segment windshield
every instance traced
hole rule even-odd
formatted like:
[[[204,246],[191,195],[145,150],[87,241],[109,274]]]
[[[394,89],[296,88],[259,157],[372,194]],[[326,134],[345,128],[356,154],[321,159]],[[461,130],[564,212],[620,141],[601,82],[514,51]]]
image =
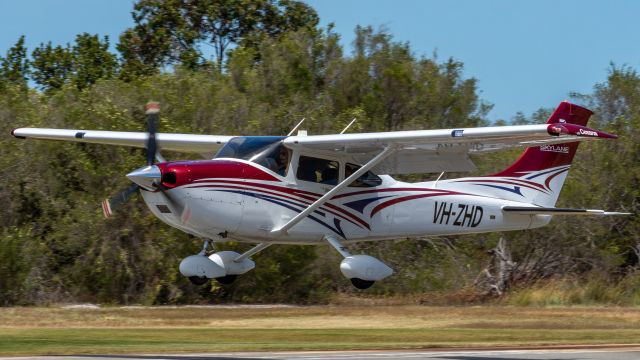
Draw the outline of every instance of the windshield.
[[[283,146],[282,140],[287,137],[281,136],[252,136],[250,137],[238,137],[232,138],[224,147],[223,146],[213,158],[234,158],[246,160],[256,163],[284,177],[288,169],[288,165],[290,160],[291,152]]]
[[[278,144],[286,137],[282,136],[247,136],[245,137],[234,137],[224,146],[218,151],[214,158],[234,158],[254,161],[253,157],[268,149],[274,144]]]

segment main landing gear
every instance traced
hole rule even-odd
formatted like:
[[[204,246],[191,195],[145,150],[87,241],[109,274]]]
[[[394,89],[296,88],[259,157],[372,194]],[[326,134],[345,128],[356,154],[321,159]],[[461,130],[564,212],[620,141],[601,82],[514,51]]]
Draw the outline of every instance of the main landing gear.
[[[340,265],[340,269],[343,275],[350,280],[353,285],[359,289],[366,289],[372,286],[376,281],[384,279],[392,274],[393,270],[385,264],[376,258],[368,255],[352,255],[333,235],[327,235],[323,238],[336,249],[344,258]]]
[[[266,248],[270,244],[259,244],[248,251],[242,254],[232,251],[225,251],[215,252],[207,256],[207,252],[209,245],[209,240],[205,240],[202,249],[199,254],[188,256],[182,260],[179,267],[181,274],[185,276],[195,285],[205,285],[210,279],[214,279],[221,284],[226,285],[233,283],[239,275],[246,273],[254,268],[255,264],[249,257]]]
[[[237,277],[253,269],[256,264],[248,258],[271,245],[267,243],[261,243],[241,255],[232,251],[224,251],[214,252],[208,255],[209,241],[205,239],[202,250],[198,254],[189,256],[183,259],[180,264],[179,271],[195,285],[203,285],[213,278],[221,284],[226,285],[233,283]],[[391,268],[376,258],[368,255],[352,255],[333,235],[327,235],[323,238],[336,249],[344,258],[340,265],[341,272],[357,289],[366,289],[370,287],[377,281],[389,276],[394,272]]]

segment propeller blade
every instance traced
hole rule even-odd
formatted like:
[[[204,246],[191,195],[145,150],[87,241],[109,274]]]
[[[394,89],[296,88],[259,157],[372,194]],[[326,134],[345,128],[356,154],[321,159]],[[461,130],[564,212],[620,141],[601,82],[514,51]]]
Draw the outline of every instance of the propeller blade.
[[[102,208],[105,219],[113,215],[113,211],[126,202],[140,187],[139,185],[134,183],[124,190],[120,192],[116,195],[108,199],[102,200]]]
[[[160,104],[156,102],[148,102],[145,107],[145,113],[147,116],[147,127],[148,139],[146,145],[146,149],[147,165],[152,165],[154,164],[157,152],[157,144],[156,137],[158,116],[160,109]]]

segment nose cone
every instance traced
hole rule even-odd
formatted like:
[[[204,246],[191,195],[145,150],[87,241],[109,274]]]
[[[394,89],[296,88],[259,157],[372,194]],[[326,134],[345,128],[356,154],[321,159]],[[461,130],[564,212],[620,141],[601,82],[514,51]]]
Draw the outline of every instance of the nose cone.
[[[157,185],[160,184],[162,175],[160,170],[156,165],[151,165],[133,171],[126,175],[126,177],[143,188],[152,191],[157,189]]]

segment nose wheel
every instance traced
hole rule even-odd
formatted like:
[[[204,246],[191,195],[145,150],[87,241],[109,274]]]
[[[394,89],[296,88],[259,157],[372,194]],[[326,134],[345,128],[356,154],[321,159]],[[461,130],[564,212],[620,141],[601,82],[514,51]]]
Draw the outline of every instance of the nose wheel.
[[[189,279],[191,283],[198,286],[206,284],[211,279],[215,279],[220,285],[228,285],[233,283],[239,275],[246,273],[255,267],[255,264],[249,257],[267,248],[271,244],[267,243],[261,243],[244,253],[240,254],[233,251],[217,251],[210,252],[209,248],[214,249],[213,240],[205,239],[201,250],[198,254],[189,256],[181,261],[180,266],[180,272]]]
[[[236,280],[237,276],[238,275],[226,275],[226,276],[215,278],[216,281],[222,285],[229,285],[231,284]]]
[[[203,285],[208,282],[209,279],[206,277],[192,276],[188,278],[192,284],[199,286]]]

